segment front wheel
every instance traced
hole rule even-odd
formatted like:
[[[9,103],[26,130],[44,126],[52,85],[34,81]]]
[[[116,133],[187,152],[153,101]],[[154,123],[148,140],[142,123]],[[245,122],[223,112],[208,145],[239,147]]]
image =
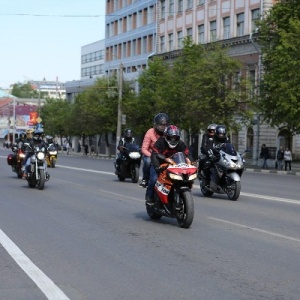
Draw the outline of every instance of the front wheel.
[[[51,167],[54,168],[55,168],[56,161],[57,160],[53,159],[51,161]]]
[[[230,200],[235,201],[239,198],[240,193],[241,189],[241,182],[239,181],[233,181],[233,179],[230,185],[227,185],[226,190],[227,195]]]
[[[44,188],[45,180],[45,171],[44,169],[40,169],[39,171],[38,169],[39,177],[37,186],[39,190],[42,190]]]
[[[139,179],[139,167],[137,166],[133,167],[132,168],[131,178],[133,183],[137,183]]]
[[[177,213],[177,221],[180,227],[183,228],[189,228],[191,225],[193,221],[194,215],[194,203],[192,195],[190,191],[186,191],[181,193],[180,198],[182,206],[180,210]]]

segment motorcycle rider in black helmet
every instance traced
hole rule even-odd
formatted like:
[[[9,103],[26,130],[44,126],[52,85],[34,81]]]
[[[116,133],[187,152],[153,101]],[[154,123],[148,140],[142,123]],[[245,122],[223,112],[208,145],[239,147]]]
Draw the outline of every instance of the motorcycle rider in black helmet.
[[[117,176],[120,172],[120,166],[122,159],[123,154],[127,144],[135,144],[135,140],[133,136],[133,133],[131,129],[128,128],[124,130],[124,134],[122,138],[119,141],[117,149],[119,150],[119,152],[115,163],[115,167],[116,169],[115,173]]]
[[[208,185],[208,184],[210,180],[210,165],[206,164],[209,158],[209,154],[208,151],[213,149],[214,147],[214,137],[217,125],[218,124],[210,124],[207,128],[207,132],[203,135],[200,149],[201,153],[199,157],[198,175],[199,174],[200,176],[202,169],[205,177],[204,180],[204,185]]]
[[[215,147],[219,144],[225,143],[229,143],[230,142],[228,137],[227,136],[226,129],[225,125],[218,125],[215,130],[214,143]]]
[[[139,186],[145,188],[148,186],[148,182],[150,178],[151,155],[154,144],[163,134],[165,129],[169,124],[170,123],[168,115],[164,113],[159,113],[155,115],[153,122],[153,128],[150,128],[146,133],[144,137],[141,149],[141,151],[143,155],[143,176],[142,181]]]
[[[23,168],[22,166],[23,174],[21,178],[26,179],[28,172],[28,168],[30,164],[30,158],[34,153],[34,147],[35,145],[39,145],[39,147],[45,147],[46,150],[46,143],[42,140],[43,130],[41,129],[35,129],[37,130],[32,129],[28,129],[27,131],[26,129],[26,139],[22,147],[24,148],[22,149],[25,153],[25,157],[23,161]]]

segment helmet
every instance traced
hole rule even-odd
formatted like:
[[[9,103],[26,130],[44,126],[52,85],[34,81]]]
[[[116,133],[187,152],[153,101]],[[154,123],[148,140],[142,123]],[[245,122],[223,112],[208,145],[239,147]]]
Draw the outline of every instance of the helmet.
[[[216,130],[217,124],[211,124],[207,127],[207,131],[208,135],[213,136],[214,135]]]
[[[26,137],[28,138],[32,138],[32,137],[34,130],[33,128],[30,128],[26,130]]]
[[[218,125],[216,128],[215,134],[215,138],[217,142],[219,142],[224,143],[226,140],[227,139],[226,134],[226,127],[223,125]]]
[[[48,143],[49,144],[53,143],[53,137],[49,135],[47,135],[46,138],[46,140]]]
[[[41,129],[36,129],[33,133],[33,137],[34,141],[40,141],[42,138],[43,130]]]
[[[177,146],[180,139],[180,132],[178,128],[174,125],[170,125],[166,128],[165,133],[165,139],[167,142],[170,148],[175,148]]]
[[[165,129],[169,124],[170,123],[168,115],[164,113],[158,113],[154,118],[154,128],[157,134],[162,135],[163,135]]]
[[[131,139],[132,137],[132,130],[128,128],[126,129],[125,129],[124,133],[124,137],[127,139]]]

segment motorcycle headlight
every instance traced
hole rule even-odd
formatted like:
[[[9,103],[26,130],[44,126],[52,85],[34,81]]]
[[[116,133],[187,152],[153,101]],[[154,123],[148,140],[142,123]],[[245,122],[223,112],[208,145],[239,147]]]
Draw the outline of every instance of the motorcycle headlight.
[[[39,160],[43,160],[45,157],[44,153],[42,152],[38,152],[37,157]]]
[[[130,154],[129,152],[129,157],[133,159],[137,159],[141,157],[141,154],[138,152],[131,152]]]
[[[25,154],[24,153],[20,153],[19,156],[21,158],[25,158]]]
[[[169,173],[169,177],[174,180],[182,180],[183,179],[181,175],[173,174],[174,173]]]
[[[50,151],[49,154],[52,155],[57,155],[57,151]]]
[[[189,178],[190,181],[196,179],[197,177],[197,173],[190,175]]]

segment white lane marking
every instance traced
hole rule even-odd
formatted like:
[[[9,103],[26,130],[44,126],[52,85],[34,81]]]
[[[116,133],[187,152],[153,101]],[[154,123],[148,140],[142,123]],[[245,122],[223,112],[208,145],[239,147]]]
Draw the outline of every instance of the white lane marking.
[[[271,196],[255,194],[241,192],[240,196],[241,195],[248,197],[258,198],[268,200],[276,201],[280,202],[289,203],[300,205],[300,201],[291,199],[275,197]],[[110,172],[99,171],[95,170],[79,168],[66,166],[61,165],[57,165],[62,168],[77,170],[80,171],[82,171],[95,173],[102,174],[117,176],[114,173]],[[200,189],[199,185],[195,185],[194,184],[193,189],[198,188],[196,189]]]
[[[241,192],[241,195],[249,197],[258,198],[269,200],[281,202],[297,204],[299,205],[300,203],[300,201],[291,199],[275,197],[263,195],[253,194],[249,193],[245,193]]]
[[[295,238],[288,236],[287,236],[273,232],[265,230],[260,229],[255,227],[248,226],[237,223],[232,222],[225,220],[212,217],[206,217],[209,219],[220,222],[236,226],[242,228],[250,229],[250,230],[266,234],[273,236],[282,238],[293,241],[298,242],[300,242],[300,239]]]
[[[10,240],[8,236],[0,229],[0,243],[6,250],[9,254],[21,268],[36,284],[42,292],[46,295],[47,299],[52,300],[70,300],[54,283],[51,279],[44,274],[17,246],[12,240]]]

